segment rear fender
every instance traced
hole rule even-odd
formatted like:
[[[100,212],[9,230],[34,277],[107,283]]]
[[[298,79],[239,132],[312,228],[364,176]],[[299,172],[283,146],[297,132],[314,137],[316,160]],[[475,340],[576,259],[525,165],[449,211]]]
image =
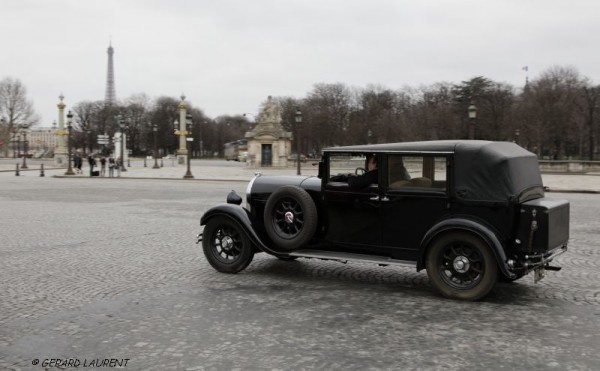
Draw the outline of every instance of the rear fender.
[[[422,240],[419,251],[419,257],[417,263],[417,272],[425,268],[425,264],[427,249],[429,245],[436,237],[445,232],[460,230],[476,234],[490,246],[498,264],[500,271],[506,276],[510,278],[516,278],[515,274],[511,272],[507,262],[507,258],[502,245],[494,232],[484,225],[468,219],[453,218],[440,222],[430,229]]]
[[[253,226],[252,216],[249,211],[241,206],[233,204],[220,204],[213,207],[203,214],[200,220],[200,225],[202,226],[207,224],[210,219],[216,216],[224,216],[236,222],[244,231],[253,244],[260,250],[276,256],[288,256],[285,254],[278,253],[271,248],[257,235]]]

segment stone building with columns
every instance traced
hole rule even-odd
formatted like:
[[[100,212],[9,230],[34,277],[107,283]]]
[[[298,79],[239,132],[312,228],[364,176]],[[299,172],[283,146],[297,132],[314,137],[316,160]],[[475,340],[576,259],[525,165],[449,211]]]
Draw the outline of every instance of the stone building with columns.
[[[248,164],[252,167],[286,167],[291,150],[291,141],[292,133],[284,130],[282,124],[281,107],[269,96],[260,113],[257,119],[257,124],[251,131],[246,132],[245,136],[248,140]]]

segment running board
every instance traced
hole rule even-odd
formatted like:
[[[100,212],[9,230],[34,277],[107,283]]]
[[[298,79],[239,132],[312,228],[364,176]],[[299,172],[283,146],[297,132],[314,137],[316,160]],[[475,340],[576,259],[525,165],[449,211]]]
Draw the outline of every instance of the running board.
[[[310,250],[300,250],[290,253],[289,256],[308,258],[313,258],[325,260],[333,260],[345,263],[349,261],[354,261],[368,263],[374,263],[381,266],[392,265],[405,265],[415,266],[417,262],[413,261],[398,260],[383,256],[361,254],[329,251],[317,250]]]

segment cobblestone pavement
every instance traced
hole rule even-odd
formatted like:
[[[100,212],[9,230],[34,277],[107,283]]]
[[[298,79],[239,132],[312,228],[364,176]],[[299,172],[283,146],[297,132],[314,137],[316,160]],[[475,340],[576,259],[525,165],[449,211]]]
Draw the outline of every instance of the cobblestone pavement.
[[[245,182],[137,180],[0,176],[0,370],[43,370],[43,360],[57,358],[90,363],[102,359],[128,360],[125,369],[134,370],[375,370],[422,369],[445,370],[471,369],[510,370],[600,370],[600,249],[598,245],[600,196],[591,194],[550,194],[571,200],[571,241],[569,251],[555,261],[563,270],[551,273],[537,285],[529,275],[511,284],[499,284],[485,300],[472,303],[444,300],[433,291],[425,274],[408,267],[398,268],[308,260],[285,262],[260,253],[246,270],[236,275],[219,274],[208,265],[194,239],[201,213],[222,200],[232,188],[243,194]]]

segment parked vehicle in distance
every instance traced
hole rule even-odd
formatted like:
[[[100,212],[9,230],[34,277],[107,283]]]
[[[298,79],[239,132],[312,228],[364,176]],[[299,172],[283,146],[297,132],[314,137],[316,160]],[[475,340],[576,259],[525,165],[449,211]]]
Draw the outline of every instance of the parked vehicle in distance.
[[[296,162],[297,158],[297,154],[296,153],[292,153],[289,157],[288,155],[288,161]],[[302,162],[306,162],[307,158],[306,155],[302,154],[300,156],[300,161]]]
[[[546,198],[536,156],[513,143],[457,140],[332,147],[323,150],[318,176],[256,176],[249,182],[246,192],[246,207],[241,206],[242,198],[233,192],[227,196],[227,203],[215,206],[202,215],[200,223],[205,228],[198,237],[208,262],[219,272],[236,273],[248,266],[256,252],[265,252],[286,261],[301,258],[369,262],[381,265],[410,265],[419,270],[425,269],[434,288],[447,298],[477,300],[488,294],[498,280],[513,281],[533,272],[535,282],[543,278],[546,271],[561,269],[549,263],[566,251],[569,237],[569,201]],[[373,181],[360,188],[354,187],[353,178],[366,172],[373,155],[377,162],[377,170],[368,174]]]
[[[244,152],[240,152],[238,156],[238,161],[241,162],[247,162],[248,156],[248,152],[246,151],[242,151]]]
[[[242,139],[230,142],[224,144],[224,156],[227,161],[233,160],[234,161],[242,161],[240,158],[240,154],[247,153],[248,147],[248,143],[247,139]]]

